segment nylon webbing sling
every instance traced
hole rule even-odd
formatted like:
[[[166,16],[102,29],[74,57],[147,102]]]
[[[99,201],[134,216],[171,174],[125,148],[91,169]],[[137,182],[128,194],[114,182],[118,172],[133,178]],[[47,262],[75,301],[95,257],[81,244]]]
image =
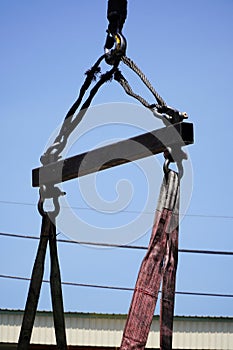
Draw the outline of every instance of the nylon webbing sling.
[[[126,323],[120,348],[121,350],[132,349],[136,350],[145,348],[150,328],[152,322],[160,286],[162,280],[163,284],[162,288],[160,334],[160,349],[166,350],[172,348],[172,334],[174,306],[175,284],[178,250],[179,194],[180,185],[179,184],[179,175],[170,169],[167,174],[165,174],[161,188],[151,237],[146,255],[143,260],[140,268]]]
[[[30,344],[32,333],[34,323],[42,284],[47,247],[49,241],[50,257],[51,267],[50,278],[51,296],[53,311],[53,316],[57,349],[60,350],[67,350],[67,345],[65,329],[64,308],[63,303],[60,271],[57,248],[55,217],[51,220],[53,213],[49,212],[50,213],[45,212],[40,209],[40,211],[42,218],[41,232],[39,244],[36,257],[33,268],[31,278],[22,324],[18,342],[17,350],[25,350],[30,349]]]

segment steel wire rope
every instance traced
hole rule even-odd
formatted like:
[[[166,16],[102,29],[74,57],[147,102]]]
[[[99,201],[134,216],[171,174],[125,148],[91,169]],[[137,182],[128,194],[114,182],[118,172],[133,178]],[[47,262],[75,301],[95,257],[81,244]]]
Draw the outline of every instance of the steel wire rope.
[[[101,75],[99,80],[90,91],[89,95],[85,101],[80,108],[79,112],[75,116],[75,114],[81,103],[83,97],[91,84],[93,80],[96,80],[96,75],[100,73],[100,69],[99,65],[106,55],[104,54],[98,59],[91,69],[86,72],[86,78],[83,84],[80,89],[78,97],[71,107],[68,111],[65,117],[62,125],[59,132],[51,146],[49,146],[45,153],[41,157],[41,161],[43,165],[47,164],[52,161],[57,161],[61,157],[60,155],[66,145],[68,138],[73,131],[82,120],[88,109],[94,97],[102,85],[111,79],[113,75],[117,68],[117,65],[115,65],[108,71]]]
[[[154,88],[143,72],[140,69],[131,59],[126,56],[123,56],[122,58],[122,62],[134,71],[151,92],[160,106],[166,106],[166,102],[163,99]]]
[[[122,74],[120,70],[117,70],[115,74],[114,73],[114,78],[117,82],[121,83],[120,84],[124,89],[126,93],[127,94],[132,97],[136,99],[145,107],[149,109],[151,109],[151,104],[150,104],[142,97],[134,92],[126,79]]]

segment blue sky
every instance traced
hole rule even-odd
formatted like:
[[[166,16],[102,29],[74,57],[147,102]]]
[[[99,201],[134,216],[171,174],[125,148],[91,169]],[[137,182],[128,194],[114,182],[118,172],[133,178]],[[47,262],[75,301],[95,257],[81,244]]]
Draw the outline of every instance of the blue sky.
[[[231,112],[233,65],[232,33],[233,29],[233,4],[232,0],[178,1],[129,0],[128,15],[123,31],[128,43],[127,55],[136,62],[168,104],[188,113],[189,119],[195,126],[195,145],[188,147],[189,157],[193,172],[191,201],[180,227],[180,248],[233,251],[232,226],[233,222],[232,201],[232,164],[230,157],[232,146],[232,128],[233,124]],[[31,187],[31,170],[40,165],[39,159],[50,137],[63,120],[65,114],[75,99],[84,78],[84,73],[103,52],[107,25],[105,0],[93,1],[30,1],[2,0],[0,6],[1,50],[1,139],[2,169],[0,186],[1,232],[39,236],[41,219],[36,209],[38,190]],[[63,281],[129,287],[133,287],[145,251],[120,249],[96,249],[90,247],[59,243],[59,254]],[[178,291],[233,294],[233,284],[231,276],[232,256],[189,254],[180,253],[176,286]],[[65,311],[127,313],[132,293],[92,288],[63,286]],[[0,255],[1,274],[25,277],[30,277],[33,261],[35,257],[38,241],[1,236]],[[133,185],[135,197],[129,209],[141,213],[145,186],[136,165],[127,166],[103,172],[97,180],[99,184],[98,190],[105,201],[113,201],[116,197],[116,184],[123,176]],[[175,315],[194,315],[233,316],[233,298],[197,297],[178,295],[176,299]],[[0,308],[24,308],[28,287],[28,282],[0,278],[1,297]],[[81,140],[71,152],[87,150],[96,144],[116,138],[125,138],[133,133],[134,129],[119,126],[119,117],[116,113],[111,116],[111,121],[116,117],[116,127],[100,131]],[[67,198],[74,207],[81,207],[82,218],[87,221],[97,220],[106,221],[106,225],[114,227],[117,219],[107,213],[96,219],[95,212],[89,210],[80,193],[80,184],[85,187],[85,178],[83,182],[73,181],[67,188]],[[96,107],[113,102],[134,103],[116,83],[112,82],[103,87],[93,102]],[[136,91],[141,93],[153,103],[153,99],[125,66],[120,67]],[[44,284],[39,304],[39,310],[51,309],[49,286]],[[150,235],[149,231],[133,244],[146,245]],[[119,219],[123,223],[132,220],[132,212],[128,210]],[[156,184],[161,182],[163,172],[157,167]],[[49,279],[49,261],[47,257],[45,279]],[[136,237],[140,237],[140,232],[135,232]],[[151,212],[149,220],[154,219]],[[103,64],[103,70],[109,68]],[[156,206],[157,192],[154,201]]]

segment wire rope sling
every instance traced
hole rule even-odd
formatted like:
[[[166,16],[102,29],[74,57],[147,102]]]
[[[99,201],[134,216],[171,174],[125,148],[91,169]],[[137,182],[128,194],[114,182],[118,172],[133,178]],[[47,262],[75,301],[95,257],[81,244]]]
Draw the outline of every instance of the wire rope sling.
[[[127,15],[127,0],[108,0],[107,17],[109,22],[104,52],[86,73],[86,77],[76,100],[68,111],[58,134],[53,143],[41,157],[42,168],[33,169],[33,187],[39,187],[39,195],[38,210],[42,217],[40,240],[33,269],[18,344],[18,350],[24,350],[29,349],[30,341],[37,308],[42,283],[47,245],[49,241],[51,267],[50,280],[51,294],[57,349],[66,350],[67,345],[60,272],[56,241],[56,218],[60,210],[59,197],[66,194],[55,185],[72,177],[70,173],[58,180],[51,180],[48,174],[55,176],[60,163],[65,168],[65,162],[61,162],[61,154],[65,147],[69,137],[84,117],[94,97],[102,86],[108,81],[113,80],[120,84],[126,93],[137,100],[144,106],[151,111],[153,116],[162,119],[165,125],[163,132],[166,133],[172,124],[176,127],[185,124],[189,124],[188,133],[185,137],[185,144],[193,143],[192,123],[182,123],[188,115],[168,106],[134,62],[126,56],[126,40],[122,33],[123,26]],[[172,330],[174,307],[175,281],[178,251],[179,201],[180,180],[183,174],[182,162],[187,156],[181,148],[184,143],[174,142],[171,148],[157,140],[155,135],[147,135],[136,139],[141,142],[152,143],[153,154],[164,152],[165,157],[164,168],[164,176],[151,237],[147,253],[142,263],[139,273],[124,331],[121,345],[121,349],[144,349],[148,336],[153,316],[161,281],[163,282],[161,308],[160,327],[160,346],[163,350],[172,349]],[[153,95],[155,103],[151,104],[138,94],[134,92],[119,68],[121,62],[133,70]],[[54,210],[49,212],[44,211],[44,202],[48,199],[52,199],[54,206]],[[101,74],[100,64],[104,59],[110,67],[109,71]],[[173,171],[169,167],[170,161],[177,164],[178,172]],[[93,82],[95,82],[84,102],[82,100]],[[182,138],[185,133],[183,127],[179,128]],[[99,154],[98,150],[91,151],[95,155]],[[72,171],[71,165],[68,171]]]

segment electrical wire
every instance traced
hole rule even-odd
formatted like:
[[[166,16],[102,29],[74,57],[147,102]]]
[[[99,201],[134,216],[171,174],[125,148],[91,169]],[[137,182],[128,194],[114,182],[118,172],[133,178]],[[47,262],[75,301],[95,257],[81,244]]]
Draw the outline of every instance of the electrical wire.
[[[148,248],[147,246],[129,245],[124,245],[108,243],[88,242],[82,241],[78,241],[63,239],[57,239],[57,242],[60,243],[76,244],[81,245],[95,246],[104,247],[115,248],[130,249],[147,250]],[[204,254],[215,255],[220,255],[233,256],[233,252],[231,251],[219,251],[209,250],[187,249],[179,249],[179,252],[182,253]],[[39,237],[35,236],[16,234],[0,232],[0,236],[10,237],[11,238],[15,238],[30,239],[39,240]]]
[[[205,214],[184,214],[184,217],[208,218],[225,219],[233,219],[233,215],[225,215]],[[14,205],[31,206],[35,207],[38,205],[34,203],[15,201],[10,201],[0,200],[0,204]],[[154,214],[154,212],[146,211],[143,212],[135,210],[122,210],[121,212],[133,214]],[[98,211],[97,209],[86,207],[82,207],[74,206],[68,207],[61,206],[61,208],[70,208],[76,210],[81,210]],[[107,209],[106,211],[105,209],[104,212],[108,213]],[[183,216],[182,212],[181,215]]]
[[[89,284],[85,283],[67,282],[61,281],[62,285],[66,286],[83,287],[114,290],[123,291],[128,291],[133,292],[135,288],[129,287],[122,287],[105,285]],[[180,295],[197,296],[212,297],[233,298],[233,294],[215,293],[196,292],[176,291],[175,294]],[[10,275],[0,274],[0,278],[17,280],[22,281],[31,281],[31,279],[27,277],[23,277]],[[50,283],[50,281],[48,280],[44,280],[41,282],[46,283]]]

